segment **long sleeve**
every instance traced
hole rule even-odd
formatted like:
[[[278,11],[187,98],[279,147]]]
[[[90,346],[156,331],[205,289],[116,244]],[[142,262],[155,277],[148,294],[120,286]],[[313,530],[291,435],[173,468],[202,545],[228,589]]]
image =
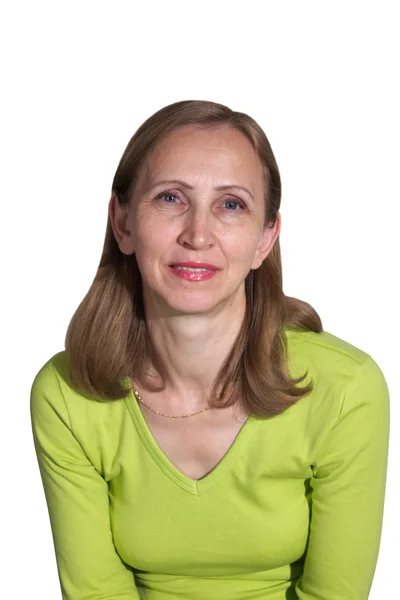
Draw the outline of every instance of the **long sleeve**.
[[[38,373],[32,385],[30,405],[33,438],[49,514],[63,600],[137,600],[139,596],[132,571],[120,558],[114,547],[110,521],[107,483],[88,459],[72,431],[67,408],[54,367],[49,361]],[[41,596],[38,590],[34,597]]]
[[[313,469],[314,475],[311,481],[312,493],[312,506],[309,542],[303,574],[297,583],[295,590],[300,600],[366,600],[369,595],[379,550],[385,491],[389,432],[389,392],[383,374],[371,357],[367,357],[365,361],[359,366],[342,399],[340,411],[335,424],[322,440]]]

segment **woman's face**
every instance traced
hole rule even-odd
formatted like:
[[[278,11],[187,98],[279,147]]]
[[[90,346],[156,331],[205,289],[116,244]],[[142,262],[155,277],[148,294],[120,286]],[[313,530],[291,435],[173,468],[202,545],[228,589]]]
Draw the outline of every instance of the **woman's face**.
[[[121,207],[115,202],[115,222],[113,226],[121,251],[126,254],[135,254],[142,277],[145,308],[153,314],[187,314],[212,313],[224,308],[231,310],[245,305],[244,281],[250,270],[258,268],[270,251],[279,233],[280,219],[273,228],[264,228],[264,181],[261,163],[249,142],[243,134],[227,126],[209,129],[187,126],[171,133],[159,143],[142,169],[129,208]]]

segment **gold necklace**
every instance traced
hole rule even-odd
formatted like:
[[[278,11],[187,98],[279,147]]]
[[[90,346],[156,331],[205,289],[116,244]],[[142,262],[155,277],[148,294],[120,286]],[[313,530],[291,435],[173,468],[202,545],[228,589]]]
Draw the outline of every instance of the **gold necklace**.
[[[170,418],[184,418],[194,416],[204,412],[208,410],[213,407],[207,407],[201,410],[191,414],[176,416],[165,414],[153,409],[146,403],[143,400],[139,394],[135,387],[133,387],[133,390],[136,397],[140,402],[146,406],[149,410],[158,415]]]

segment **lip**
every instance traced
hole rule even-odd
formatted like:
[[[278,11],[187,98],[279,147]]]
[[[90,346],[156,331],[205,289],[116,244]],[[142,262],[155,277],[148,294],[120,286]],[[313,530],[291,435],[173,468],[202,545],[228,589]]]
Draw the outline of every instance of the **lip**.
[[[216,275],[219,270],[216,266],[208,263],[187,261],[182,262],[174,263],[168,266],[169,271],[178,277],[187,281],[194,282],[199,282],[208,280],[212,278]],[[190,271],[181,267],[203,269],[205,269],[200,271]]]
[[[209,270],[210,271],[216,271],[219,269],[216,266],[208,263],[200,262],[187,261],[183,261],[183,262],[172,263],[172,264],[168,266],[172,268],[179,267],[200,268]]]

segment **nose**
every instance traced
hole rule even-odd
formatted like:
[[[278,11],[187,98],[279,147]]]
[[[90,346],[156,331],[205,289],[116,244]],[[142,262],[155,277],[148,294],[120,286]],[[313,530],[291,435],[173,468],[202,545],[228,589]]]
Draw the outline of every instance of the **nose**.
[[[203,210],[189,210],[185,215],[182,229],[178,237],[178,243],[186,248],[195,250],[206,249],[214,245],[215,241],[213,226],[213,216]]]

